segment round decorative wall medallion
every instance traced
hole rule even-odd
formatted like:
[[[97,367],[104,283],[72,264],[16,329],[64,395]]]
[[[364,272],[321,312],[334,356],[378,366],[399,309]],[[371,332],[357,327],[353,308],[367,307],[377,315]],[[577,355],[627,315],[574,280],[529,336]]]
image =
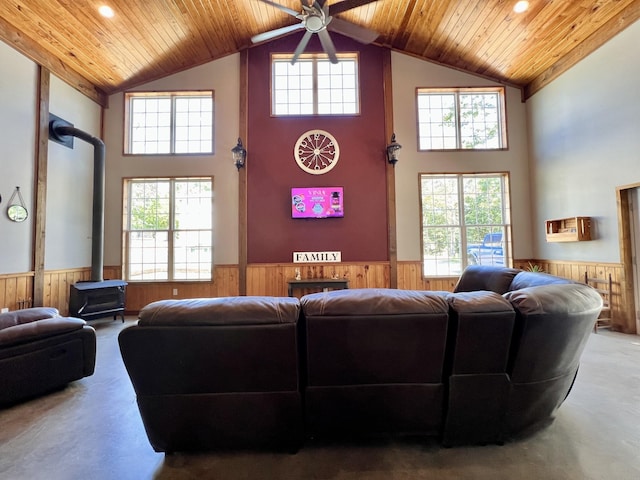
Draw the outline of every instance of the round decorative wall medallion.
[[[294,155],[296,162],[301,169],[308,173],[316,175],[327,173],[338,163],[340,153],[339,146],[335,138],[328,132],[321,130],[309,130],[301,135],[297,141],[294,148]]]

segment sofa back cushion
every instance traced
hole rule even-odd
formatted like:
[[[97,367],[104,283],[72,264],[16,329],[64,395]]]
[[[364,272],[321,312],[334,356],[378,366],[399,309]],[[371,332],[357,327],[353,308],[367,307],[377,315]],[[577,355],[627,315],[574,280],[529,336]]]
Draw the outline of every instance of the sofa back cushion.
[[[496,266],[478,265],[471,265],[464,270],[458,282],[454,288],[454,292],[468,292],[482,290],[491,291],[500,294],[502,294],[508,291],[512,281],[516,275],[520,272],[520,270]]]
[[[512,304],[516,312],[516,324],[511,355],[511,378],[514,383],[539,382],[566,375],[576,369],[582,352],[602,307],[602,297],[593,289],[580,283],[557,283],[526,288],[506,293],[504,297]]]
[[[509,356],[509,352],[514,325],[515,313],[511,303],[502,296],[494,292],[485,291],[451,293],[447,297],[450,309],[449,332],[448,336],[449,350],[452,360],[450,367],[451,373],[455,375],[505,373]]]
[[[448,313],[448,305],[444,294],[425,291],[411,291],[391,289],[349,289],[306,295],[301,300],[306,327],[306,336],[308,385],[312,386],[363,385],[416,383],[441,383],[446,340]]]
[[[299,319],[300,305],[298,298],[282,297],[254,296],[240,296],[237,297],[203,298],[197,299],[163,300],[152,303],[146,306],[140,311],[138,325],[143,326],[181,326],[248,325],[294,323]]]
[[[22,344],[82,329],[87,324],[84,320],[76,318],[55,316],[57,317],[47,318],[31,321],[27,323],[21,323],[12,327],[0,329],[0,347],[5,347],[18,344]]]
[[[34,307],[25,309],[17,310],[4,313],[0,313],[0,330],[11,327],[47,318],[52,318],[58,316],[59,314],[58,310],[53,307]]]
[[[520,271],[513,279],[509,288],[507,289],[510,291],[518,290],[523,288],[546,285],[577,283],[568,279],[540,272],[536,272]]]

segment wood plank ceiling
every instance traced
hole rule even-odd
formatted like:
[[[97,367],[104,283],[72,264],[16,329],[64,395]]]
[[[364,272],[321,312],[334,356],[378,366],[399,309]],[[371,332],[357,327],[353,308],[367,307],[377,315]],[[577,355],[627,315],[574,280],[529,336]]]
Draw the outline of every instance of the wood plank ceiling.
[[[99,100],[110,94],[225,56],[249,47],[253,35],[298,22],[295,18],[258,0],[1,0],[0,5],[0,38],[91,97]],[[379,0],[340,14],[341,18],[380,32],[376,44],[521,88],[527,98],[640,17],[640,0],[529,0],[529,10],[519,15],[512,10],[516,0]],[[110,19],[101,17],[97,10],[102,3],[112,7],[116,15]],[[296,11],[301,11],[300,0],[273,0]],[[327,0],[331,5],[339,0]]]

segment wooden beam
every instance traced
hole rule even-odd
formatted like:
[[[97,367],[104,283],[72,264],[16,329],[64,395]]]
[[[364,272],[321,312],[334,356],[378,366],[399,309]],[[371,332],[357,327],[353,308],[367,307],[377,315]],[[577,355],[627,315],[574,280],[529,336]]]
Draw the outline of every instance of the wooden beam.
[[[385,157],[386,171],[387,213],[388,231],[388,250],[390,270],[389,277],[390,288],[398,288],[397,241],[396,200],[395,183],[395,166],[387,162]],[[385,49],[382,54],[383,56],[383,75],[385,126],[385,139],[388,143],[394,133],[393,114],[392,66],[391,63],[391,50]]]
[[[239,295],[246,295],[247,291],[247,169],[250,168],[250,162],[248,158],[245,167],[239,169],[239,246]],[[245,148],[249,149],[248,140],[248,62],[249,50],[246,49],[240,52],[240,90],[239,135],[245,143]]]
[[[43,306],[44,298],[44,277],[46,214],[46,198],[48,155],[50,80],[50,72],[45,68],[38,66],[38,96],[36,117],[37,121],[35,145],[35,186],[36,194],[34,212],[33,268],[34,272],[33,285],[33,306]]]
[[[634,2],[611,19],[579,45],[530,82],[524,89],[524,98],[528,99],[543,88],[597,49],[640,18],[640,2]]]
[[[35,42],[14,28],[0,16],[0,38],[19,52],[27,57],[40,66],[46,69],[95,102],[106,108],[108,105],[108,95],[101,90],[86,79],[55,58]]]
[[[620,281],[621,295],[621,299],[620,303],[621,307],[622,319],[614,318],[615,324],[620,325],[622,322],[622,333],[638,333],[637,328],[635,310],[636,312],[634,289],[634,268],[633,235],[631,221],[630,217],[631,213],[632,203],[630,196],[633,190],[640,187],[640,184],[634,186],[620,187],[616,189],[616,196],[618,223],[620,252],[620,257],[623,273],[623,277]]]

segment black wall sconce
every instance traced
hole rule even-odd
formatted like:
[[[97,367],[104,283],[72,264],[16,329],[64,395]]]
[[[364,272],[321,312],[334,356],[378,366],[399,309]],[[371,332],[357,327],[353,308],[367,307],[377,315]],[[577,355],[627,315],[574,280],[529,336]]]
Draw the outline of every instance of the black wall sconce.
[[[396,141],[396,136],[393,132],[391,139],[391,143],[386,147],[387,157],[388,162],[394,166],[398,160],[398,151],[403,147],[398,143]]]
[[[236,146],[231,149],[234,163],[238,170],[238,171],[245,166],[247,151],[243,146],[241,138],[238,138],[238,142]]]

